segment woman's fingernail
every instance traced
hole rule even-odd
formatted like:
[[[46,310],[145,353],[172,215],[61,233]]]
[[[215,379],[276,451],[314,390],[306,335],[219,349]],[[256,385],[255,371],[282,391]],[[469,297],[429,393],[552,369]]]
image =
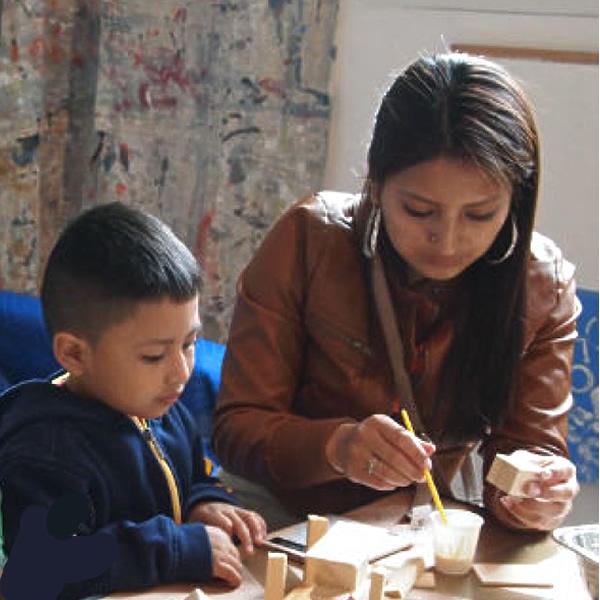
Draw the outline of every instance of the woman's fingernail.
[[[531,497],[536,497],[540,495],[541,493],[541,487],[537,484],[533,483],[528,486],[528,495]]]
[[[552,474],[550,470],[546,469],[545,469],[543,470],[542,470],[540,475],[542,479],[547,480],[551,478]]]

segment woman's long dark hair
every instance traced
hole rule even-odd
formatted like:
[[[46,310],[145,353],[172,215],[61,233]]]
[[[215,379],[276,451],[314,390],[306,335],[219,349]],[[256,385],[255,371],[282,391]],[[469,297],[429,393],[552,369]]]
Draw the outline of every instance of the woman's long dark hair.
[[[525,278],[537,199],[539,171],[539,140],[530,104],[516,81],[499,65],[484,59],[460,53],[449,53],[420,58],[408,67],[394,82],[385,95],[377,114],[368,156],[368,180],[381,184],[391,175],[413,165],[440,157],[457,158],[476,165],[497,181],[510,183],[513,189],[509,217],[488,252],[464,272],[467,290],[467,305],[461,307],[452,344],[442,372],[437,402],[455,407],[449,414],[456,416],[447,425],[447,433],[476,433],[486,426],[500,423],[509,410],[515,394],[523,345],[523,317],[525,298]],[[511,256],[499,264],[490,264],[489,259],[500,257],[510,245],[513,219],[518,233],[518,240]]]

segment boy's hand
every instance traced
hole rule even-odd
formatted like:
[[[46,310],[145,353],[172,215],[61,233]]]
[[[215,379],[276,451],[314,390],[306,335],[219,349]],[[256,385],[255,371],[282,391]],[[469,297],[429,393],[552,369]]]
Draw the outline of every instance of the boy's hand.
[[[188,521],[199,521],[208,525],[212,525],[220,528],[229,534],[230,538],[237,537],[241,544],[243,551],[249,554],[254,552],[254,545],[260,545],[266,540],[266,524],[264,520],[258,513],[229,504],[221,502],[208,502],[195,505],[191,510]]]
[[[205,529],[210,540],[212,556],[212,573],[213,577],[221,579],[225,581],[234,587],[239,586],[242,580],[242,565],[239,553],[229,536],[220,528],[207,525]]]

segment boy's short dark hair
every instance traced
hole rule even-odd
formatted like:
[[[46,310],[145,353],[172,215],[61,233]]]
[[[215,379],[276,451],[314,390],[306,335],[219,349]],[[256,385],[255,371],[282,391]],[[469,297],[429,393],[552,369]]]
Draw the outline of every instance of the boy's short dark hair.
[[[139,301],[157,299],[167,297],[179,301],[189,300],[197,294],[200,283],[200,271],[196,260],[190,251],[161,220],[149,214],[117,202],[97,206],[84,212],[72,221],[61,234],[49,256],[43,278],[41,292],[42,307],[47,326],[52,336],[60,331],[69,331],[95,341],[107,327],[128,317]]]

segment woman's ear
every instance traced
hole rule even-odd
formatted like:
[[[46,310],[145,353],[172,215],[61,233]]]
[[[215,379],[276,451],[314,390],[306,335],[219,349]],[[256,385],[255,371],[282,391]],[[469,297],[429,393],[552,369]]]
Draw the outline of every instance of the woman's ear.
[[[373,206],[380,206],[380,197],[381,187],[379,183],[371,179],[370,179],[368,184],[369,196],[370,201]]]
[[[60,332],[54,335],[53,342],[53,348],[54,354],[58,362],[67,372],[76,377],[81,375],[85,371],[88,358],[90,354],[90,346],[87,340],[74,334],[67,332]]]

